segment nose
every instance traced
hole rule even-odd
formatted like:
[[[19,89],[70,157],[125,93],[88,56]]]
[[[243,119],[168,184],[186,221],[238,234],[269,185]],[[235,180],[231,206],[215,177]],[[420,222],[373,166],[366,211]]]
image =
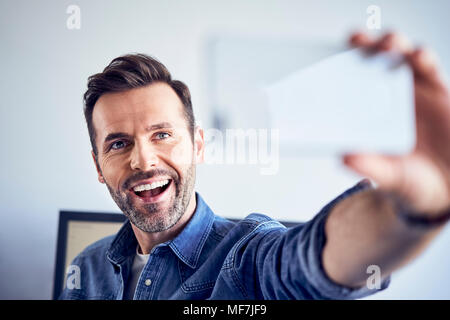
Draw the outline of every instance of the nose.
[[[151,169],[156,167],[158,163],[158,158],[156,153],[153,149],[148,143],[142,142],[136,142],[131,153],[130,166],[132,170],[148,171]]]

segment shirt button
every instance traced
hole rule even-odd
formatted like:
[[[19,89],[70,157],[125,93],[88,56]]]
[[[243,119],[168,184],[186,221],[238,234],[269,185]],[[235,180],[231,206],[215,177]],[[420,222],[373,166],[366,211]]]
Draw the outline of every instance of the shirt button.
[[[151,279],[146,279],[145,281],[145,285],[148,286],[152,285],[151,284]]]

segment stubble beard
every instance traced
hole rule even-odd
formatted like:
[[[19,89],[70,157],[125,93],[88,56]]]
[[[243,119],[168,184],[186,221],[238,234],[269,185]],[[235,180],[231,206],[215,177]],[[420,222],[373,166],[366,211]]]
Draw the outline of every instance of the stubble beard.
[[[127,216],[131,223],[141,230],[145,232],[153,233],[167,230],[174,226],[181,218],[185,213],[190,201],[194,189],[195,179],[195,164],[191,163],[186,172],[184,181],[181,180],[175,171],[171,172],[165,171],[165,173],[170,175],[175,188],[175,193],[170,200],[167,208],[162,208],[159,203],[143,204],[141,209],[133,205],[133,196],[128,193],[124,193],[119,190],[114,190],[109,184],[105,182],[110,193],[113,199],[122,212]],[[147,175],[147,179],[155,174]]]

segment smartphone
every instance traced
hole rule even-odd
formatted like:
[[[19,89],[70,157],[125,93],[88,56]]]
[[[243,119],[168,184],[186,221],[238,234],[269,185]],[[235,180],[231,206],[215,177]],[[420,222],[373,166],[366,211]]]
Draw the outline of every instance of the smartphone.
[[[411,70],[398,54],[386,53],[370,55],[358,49],[352,49],[331,56],[300,69],[267,86],[263,90],[268,100],[271,128],[279,130],[280,150],[303,155],[332,154],[343,154],[349,152],[374,152],[386,154],[402,154],[410,152],[415,147],[415,119],[413,78]]]

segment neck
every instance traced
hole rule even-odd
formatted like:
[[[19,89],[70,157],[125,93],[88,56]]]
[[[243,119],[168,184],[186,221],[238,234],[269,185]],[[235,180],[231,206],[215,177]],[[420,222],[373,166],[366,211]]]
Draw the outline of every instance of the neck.
[[[161,243],[174,239],[184,228],[194,213],[196,208],[196,201],[195,192],[193,192],[187,208],[183,215],[180,219],[174,226],[167,230],[159,232],[151,233],[143,231],[138,228],[132,224],[131,225],[139,245],[142,254],[149,254],[152,248]]]

